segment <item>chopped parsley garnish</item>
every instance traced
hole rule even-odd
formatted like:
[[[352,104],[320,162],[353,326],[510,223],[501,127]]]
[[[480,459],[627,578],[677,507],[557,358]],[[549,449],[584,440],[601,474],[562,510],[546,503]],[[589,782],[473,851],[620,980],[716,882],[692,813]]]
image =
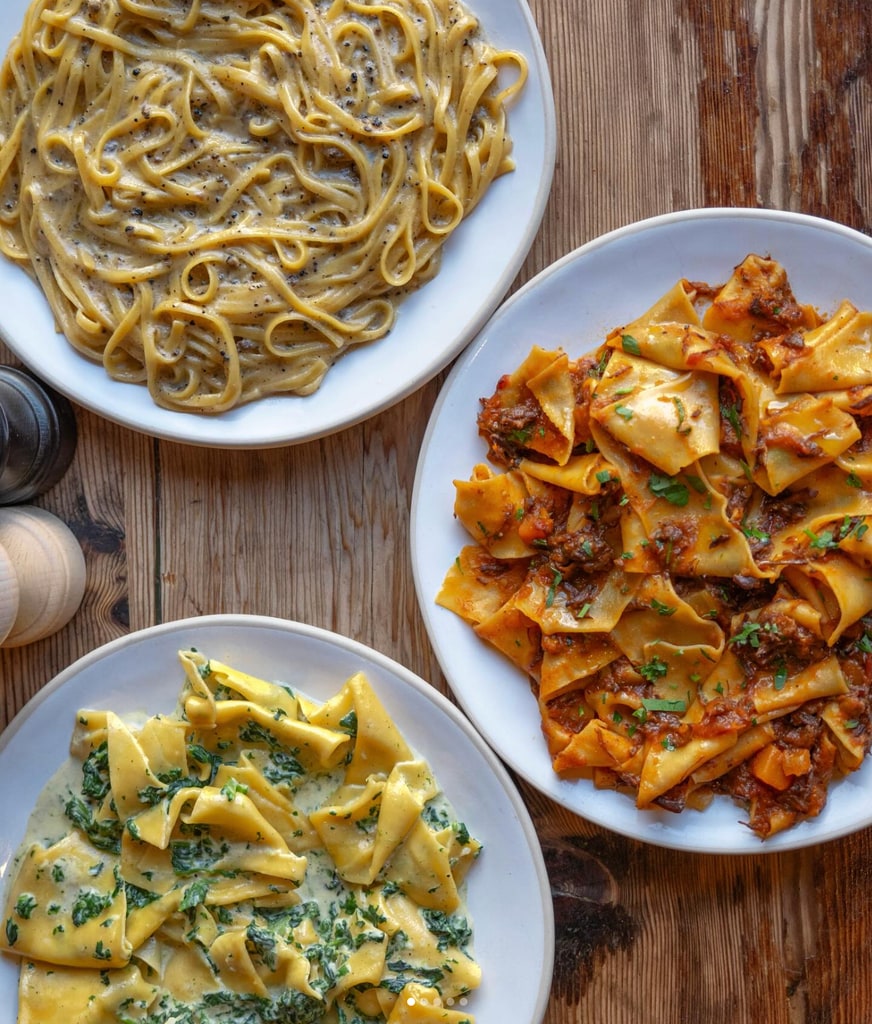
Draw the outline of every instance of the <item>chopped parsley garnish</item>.
[[[648,487],[656,497],[660,497],[672,504],[681,507],[686,506],[689,501],[689,490],[686,484],[679,481],[674,477],[652,474],[648,481]]]
[[[822,551],[837,549],[841,541],[848,539],[852,534],[860,541],[869,527],[862,518],[856,518],[846,515],[839,526],[817,533],[807,527],[803,532],[809,539],[809,547]]]
[[[675,405],[678,422],[676,429],[677,433],[682,434],[688,434],[692,431],[692,426],[684,424],[687,417],[686,407],[681,399],[677,396],[673,396],[673,404]]]
[[[510,431],[507,435],[507,439],[514,444],[522,446],[526,445],[532,434],[532,430],[529,426],[525,428],[517,428]]]
[[[742,524],[741,529],[745,536],[753,540],[757,540],[764,543],[768,543],[771,539],[770,535],[765,531],[753,526],[746,524]]]
[[[722,404],[720,408],[723,416],[732,427],[737,437],[741,438],[743,435],[743,429],[738,406],[735,404]]]
[[[638,671],[646,681],[653,682],[661,678],[667,674],[668,669],[668,665],[655,655],[651,660],[638,666]]]
[[[809,539],[810,547],[821,550],[826,550],[838,547],[838,541],[831,530],[827,530],[817,535],[813,530],[806,528],[803,532]]]
[[[666,604],[655,598],[651,601],[650,605],[652,609],[662,616],[672,616],[677,610],[676,606]]]
[[[551,608],[555,599],[557,589],[562,581],[564,576],[557,570],[553,570],[553,579],[546,596],[546,600],[545,604],[546,608]]]
[[[763,632],[774,634],[779,634],[778,628],[775,624],[768,622],[762,623],[754,621],[746,621],[738,633],[728,639],[730,644],[742,645],[746,644],[755,649],[759,647],[760,643],[760,634]]]

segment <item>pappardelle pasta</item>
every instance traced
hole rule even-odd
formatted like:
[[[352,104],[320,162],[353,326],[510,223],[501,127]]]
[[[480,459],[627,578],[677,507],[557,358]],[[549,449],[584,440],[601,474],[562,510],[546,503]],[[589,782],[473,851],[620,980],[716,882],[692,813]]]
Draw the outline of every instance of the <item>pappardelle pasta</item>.
[[[609,333],[597,351],[574,360],[564,351],[536,347],[482,404],[477,423],[490,457],[456,485],[455,515],[472,538],[449,570],[437,598],[529,676],[555,772],[630,793],[640,808],[702,809],[719,793],[747,807],[749,827],[763,839],[821,812],[831,781],[860,767],[872,741],[872,534],[872,315],[845,301],[827,318],[797,300],[781,263],[751,254],[717,287],[683,279],[638,319]]]
[[[465,876],[482,848],[455,816],[428,765],[409,746],[363,674],[354,675],[322,705],[283,685],[258,679],[192,651],[179,652],[186,676],[177,711],[132,723],[109,711],[79,711],[72,737],[70,766],[47,788],[17,858],[6,896],[2,946],[21,957],[18,1024],[215,1024],[226,1022],[309,1024],[474,1024],[463,1004],[480,979],[464,897]]]
[[[152,0],[33,0],[0,72],[0,251],[36,277],[60,329],[75,348],[119,381],[145,383],[156,404],[176,410],[215,414],[268,394],[312,394],[341,353],[389,333],[402,297],[437,274],[443,245],[498,177],[513,168],[505,110],[525,84],[528,66],[523,55],[490,46],[473,14],[458,0]]]

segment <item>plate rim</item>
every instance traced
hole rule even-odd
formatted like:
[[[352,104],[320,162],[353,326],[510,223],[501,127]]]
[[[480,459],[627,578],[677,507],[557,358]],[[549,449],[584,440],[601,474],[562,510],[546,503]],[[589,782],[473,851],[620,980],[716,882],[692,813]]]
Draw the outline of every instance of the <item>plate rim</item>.
[[[538,289],[544,282],[604,247],[657,229],[697,221],[729,221],[778,222],[832,233],[872,251],[872,238],[853,228],[830,219],[802,212],[758,207],[734,207],[715,206],[687,208],[646,217],[612,229],[590,239],[550,263],[504,301],[451,368],[433,406],[422,439],[414,477],[410,507],[409,543],[415,591],[425,630],[447,684],[455,700],[509,768],[536,791],[582,819],[622,837],[655,847],[706,856],[746,857],[763,855],[770,856],[828,843],[872,826],[872,811],[867,819],[832,828],[824,836],[804,836],[802,824],[815,824],[813,818],[752,847],[691,844],[651,827],[644,834],[628,826],[611,823],[563,794],[567,787],[573,790],[581,783],[554,778],[552,789],[542,785],[534,772],[508,750],[506,741],[478,721],[462,688],[455,687],[454,674],[446,668],[442,641],[435,626],[433,611],[435,594],[425,593],[422,566],[419,556],[423,487],[431,444],[445,410],[453,395],[453,385],[465,374],[489,342],[492,332]],[[744,823],[737,819],[738,836]]]
[[[543,133],[542,146],[537,148],[535,196],[524,205],[529,214],[517,245],[484,296],[475,303],[473,313],[456,331],[452,343],[433,356],[426,353],[414,367],[414,374],[397,383],[378,388],[379,396],[348,415],[340,402],[332,403],[315,426],[282,427],[282,401],[305,401],[306,396],[267,396],[249,404],[259,407],[268,402],[274,407],[267,424],[253,429],[245,426],[246,404],[221,414],[211,415],[164,409],[152,402],[144,406],[156,421],[145,425],[139,421],[136,410],[127,408],[125,387],[141,388],[145,385],[126,384],[108,377],[100,364],[76,352],[86,376],[84,385],[69,386],[61,368],[30,360],[31,346],[13,336],[6,324],[0,324],[0,337],[17,359],[76,404],[111,423],[158,440],[218,450],[262,450],[294,446],[325,438],[356,426],[394,407],[431,381],[458,357],[496,310],[522,268],[541,227],[552,189],[557,153],[556,107],[550,70],[542,38],[528,0],[510,0],[524,28],[530,52],[523,52],[540,88],[530,95]],[[23,270],[2,258],[6,274],[19,277],[16,286],[47,308],[47,301],[41,289]],[[108,410],[100,399],[99,386],[110,386],[114,397]],[[202,433],[187,426],[192,422],[216,424],[216,430]],[[481,16],[476,8],[483,0],[463,0],[475,16]],[[494,33],[494,23],[484,26],[489,39]],[[474,230],[474,209],[469,216],[468,231]],[[353,346],[343,354],[340,362],[355,354]],[[88,384],[91,370],[105,375],[93,376],[94,384]],[[372,343],[389,342],[390,334]],[[322,387],[329,387],[329,371]],[[422,292],[432,281],[422,285]]]
[[[516,783],[503,763],[467,717],[445,694],[403,664],[373,647],[340,633],[300,621],[273,616],[230,612],[186,617],[159,623],[115,638],[85,653],[52,677],[19,711],[0,734],[0,755],[25,725],[31,721],[45,703],[81,672],[120,650],[146,642],[155,637],[206,627],[256,628],[274,631],[283,635],[317,641],[359,660],[364,668],[370,664],[416,692],[440,711],[460,730],[487,766],[509,805],[526,844],[529,864],[537,882],[543,934],[542,965],[529,1024],[541,1024],[546,1012],[553,981],[556,939],[552,891],[541,841],[531,814]],[[0,875],[0,894],[5,887],[6,879]]]

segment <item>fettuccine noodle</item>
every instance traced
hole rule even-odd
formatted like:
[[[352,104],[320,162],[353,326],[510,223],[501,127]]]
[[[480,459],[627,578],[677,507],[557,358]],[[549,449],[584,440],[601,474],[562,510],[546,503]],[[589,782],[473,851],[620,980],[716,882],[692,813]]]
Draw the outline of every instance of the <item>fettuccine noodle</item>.
[[[0,83],[0,250],[32,274],[45,292],[59,327],[75,348],[120,381],[146,383],[156,404],[173,409],[216,413],[271,393],[311,394],[344,350],[383,337],[393,326],[398,300],[438,273],[441,247],[497,176],[513,168],[506,118],[506,103],[523,87],[527,70],[523,56],[494,49],[483,39],[477,19],[455,0],[152,0],[34,0],[7,55]]]

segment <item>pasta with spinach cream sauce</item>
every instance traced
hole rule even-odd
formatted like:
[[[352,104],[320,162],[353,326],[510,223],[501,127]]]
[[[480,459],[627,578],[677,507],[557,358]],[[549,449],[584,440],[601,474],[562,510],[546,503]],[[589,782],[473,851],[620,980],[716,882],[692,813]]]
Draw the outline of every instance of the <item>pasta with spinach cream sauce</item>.
[[[375,341],[390,332],[401,298],[437,274],[443,245],[497,177],[513,168],[506,109],[527,78],[522,55],[496,49],[485,40],[474,14],[452,0],[35,0],[3,63],[0,100],[0,251],[30,272],[44,291],[58,326],[74,347],[120,381],[146,384],[158,406],[214,414],[269,394],[312,394],[338,357],[351,347]]]
[[[178,652],[185,675],[175,713],[124,718],[107,709],[81,708],[75,716],[69,758],[41,793],[14,861],[4,899],[0,949],[20,959],[17,1024],[475,1024],[465,1005],[482,981],[465,900],[466,878],[482,847],[456,815],[426,760],[414,752],[363,672],[351,674],[323,704],[281,683],[255,677],[194,650]]]

